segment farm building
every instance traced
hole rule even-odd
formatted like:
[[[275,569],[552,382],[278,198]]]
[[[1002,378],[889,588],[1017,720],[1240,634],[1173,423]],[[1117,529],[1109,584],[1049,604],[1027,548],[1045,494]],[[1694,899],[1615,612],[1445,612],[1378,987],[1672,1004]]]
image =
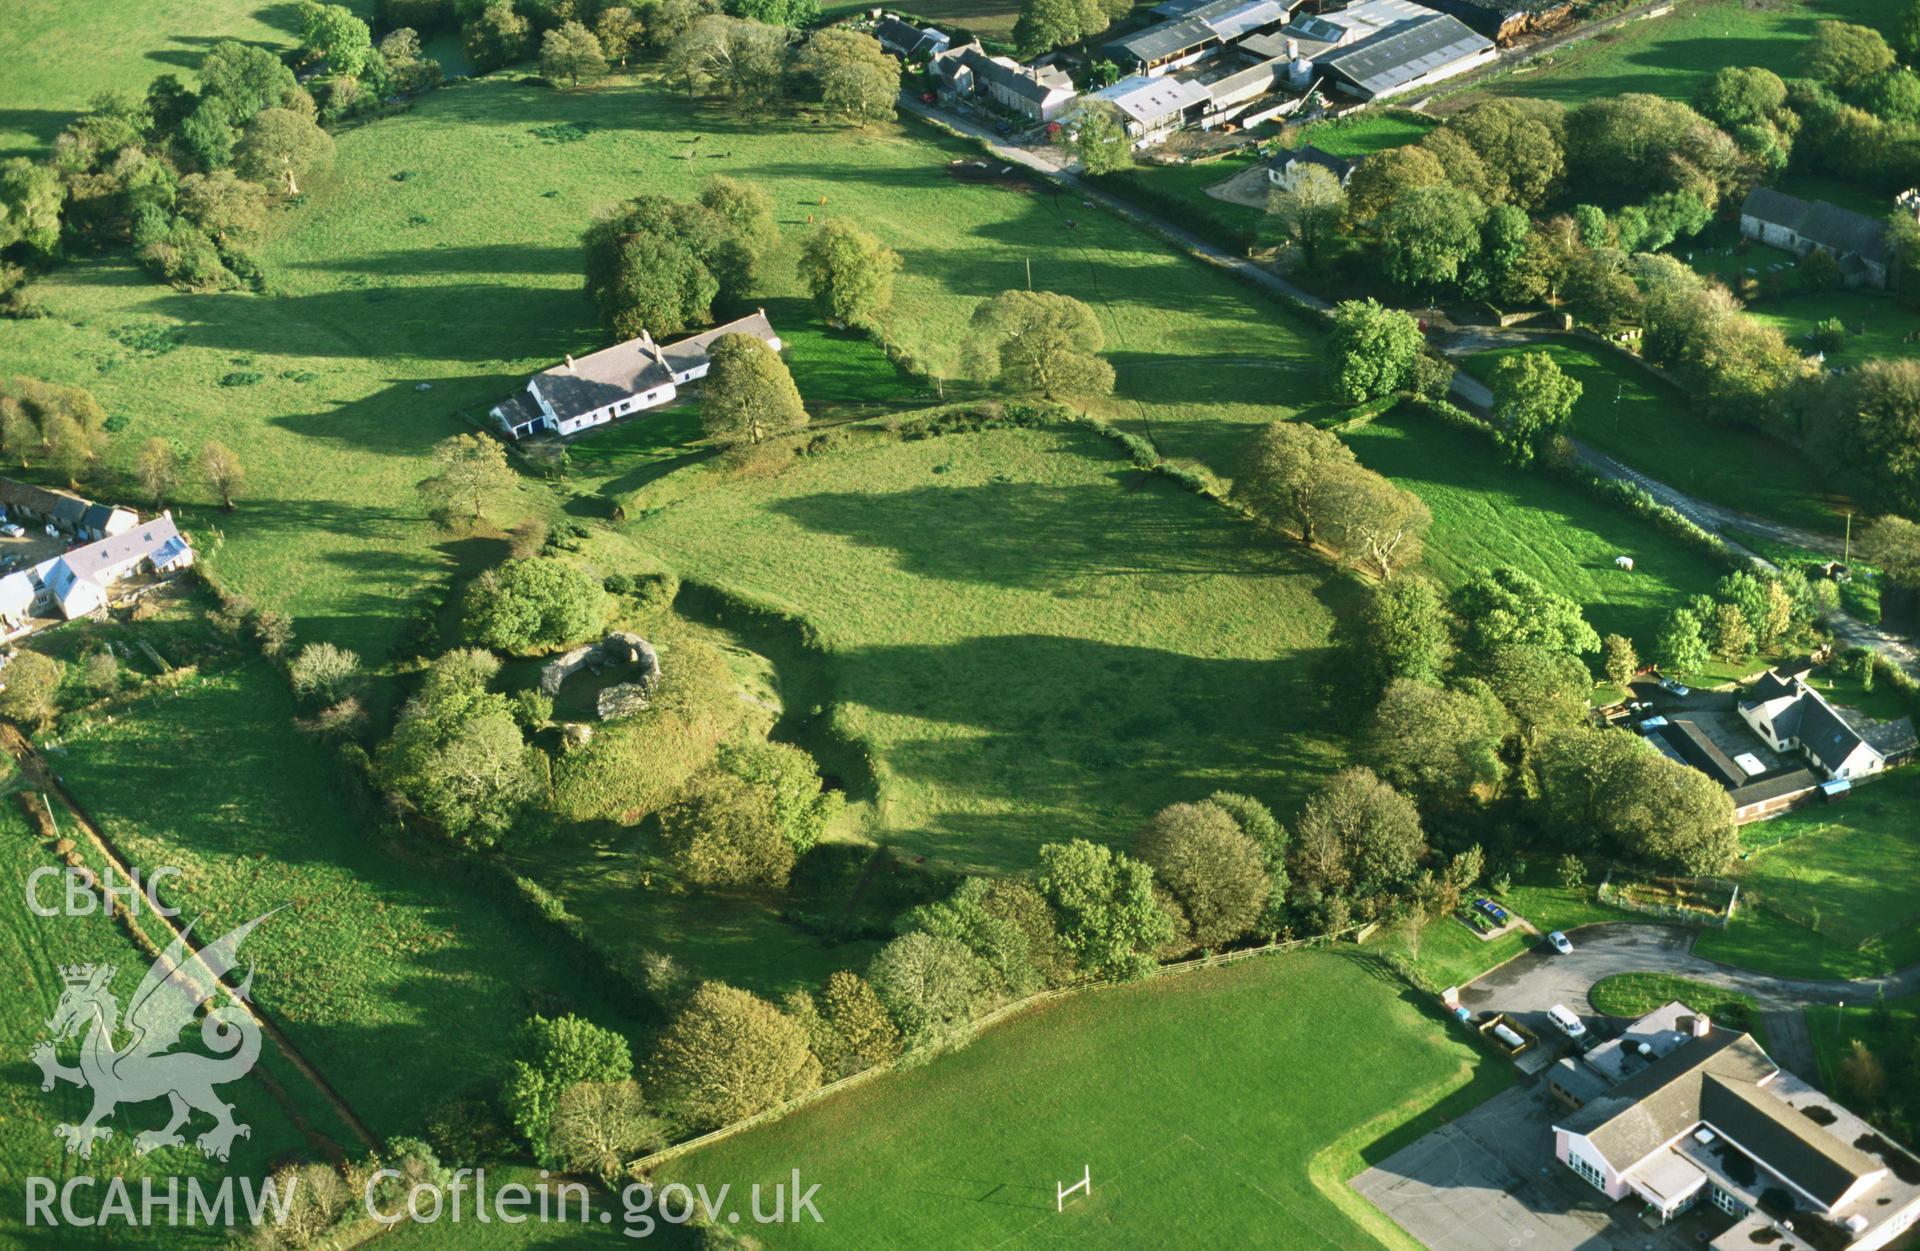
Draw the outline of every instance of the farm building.
[[[178,531],[169,512],[159,517],[77,548],[0,579],[0,622],[9,634],[19,631],[34,617],[58,613],[64,620],[80,617],[106,606],[116,585],[145,572],[161,577],[187,568],[194,562],[191,546]]]
[[[876,22],[873,31],[874,36],[884,49],[909,62],[917,62],[944,52],[951,43],[950,37],[933,27],[921,28],[891,15],[885,15]]]
[[[752,334],[777,352],[783,345],[762,311],[671,344],[657,345],[649,334],[552,367],[535,375],[521,392],[494,406],[489,413],[509,437],[520,438],[543,431],[566,435],[671,402],[679,386],[705,376],[710,366],[709,349],[714,341],[727,334]]]
[[[50,524],[69,536],[87,539],[103,539],[122,532],[137,524],[137,514],[122,507],[98,504],[67,491],[45,488],[0,477],[0,504],[8,519],[21,523]]]
[[[1355,41],[1311,58],[1314,71],[1325,76],[1336,91],[1366,101],[1383,99],[1428,86],[1494,61],[1499,54],[1493,42],[1449,15],[1430,12],[1423,16],[1397,22]]]
[[[1212,98],[1206,88],[1198,84],[1174,78],[1152,78],[1137,74],[1092,94],[1090,98],[1104,100],[1115,106],[1123,116],[1127,132],[1134,140],[1134,146],[1141,147],[1156,143],[1200,117]]]
[[[1283,153],[1273,158],[1268,167],[1269,182],[1279,185],[1299,167],[1311,165],[1325,169],[1335,176],[1343,187],[1348,184],[1358,161],[1334,156],[1312,145],[1306,145],[1299,149]]]
[[[1292,40],[1293,55],[1307,59],[1335,48],[1352,44],[1399,23],[1416,20],[1432,14],[1434,10],[1412,0],[1363,0],[1334,12],[1296,15],[1278,34],[1285,40]]]
[[[1038,122],[1052,122],[1062,115],[1077,96],[1069,75],[1054,67],[1026,68],[1007,58],[987,56],[977,42],[936,55],[931,64],[937,77],[956,95],[970,95]]]
[[[1847,285],[1885,289],[1888,278],[1889,253],[1884,222],[1822,201],[1807,201],[1767,188],[1756,188],[1748,195],[1741,209],[1741,230],[1744,236],[1803,257],[1816,250],[1829,254],[1838,262]]]
[[[1286,21],[1293,6],[1285,0],[1213,0],[1184,10],[1180,15],[1106,44],[1103,51],[1126,70],[1151,77],[1162,75],[1214,56],[1246,36],[1276,28]]]
[[[1451,15],[1505,47],[1522,36],[1559,30],[1572,23],[1575,7],[1571,0],[1425,0],[1433,9]]]
[[[1612,1066],[1564,1060],[1548,1086],[1562,1101],[1578,1107],[1554,1122],[1555,1156],[1609,1200],[1629,1199],[1647,1206],[1649,1219],[1662,1224],[1707,1201],[1737,1222],[1713,1240],[1713,1247],[1832,1248],[1836,1251],[1878,1251],[1920,1220],[1920,1160],[1818,1090],[1778,1067],[1749,1033],[1720,1027],[1682,1003],[1672,1002],[1629,1027],[1624,1037],[1637,1043],[1612,1054]]]

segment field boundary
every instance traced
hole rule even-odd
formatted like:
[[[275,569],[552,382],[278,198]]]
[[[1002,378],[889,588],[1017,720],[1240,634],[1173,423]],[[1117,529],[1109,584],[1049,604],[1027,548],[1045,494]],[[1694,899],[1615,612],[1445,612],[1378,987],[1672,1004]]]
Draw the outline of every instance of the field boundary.
[[[943,1052],[960,1048],[997,1024],[1039,1005],[1084,992],[1125,985],[1134,985],[1164,977],[1312,947],[1325,946],[1367,927],[1365,922],[1335,933],[1285,941],[1156,966],[1146,978],[1129,981],[1103,979],[1047,990],[1005,1004],[969,1024],[955,1040],[931,1054],[919,1053],[875,1066],[823,1086],[744,1119],[661,1149],[627,1164],[627,1174],[638,1177],[679,1156],[780,1119],[793,1112],[901,1067],[923,1063]]]

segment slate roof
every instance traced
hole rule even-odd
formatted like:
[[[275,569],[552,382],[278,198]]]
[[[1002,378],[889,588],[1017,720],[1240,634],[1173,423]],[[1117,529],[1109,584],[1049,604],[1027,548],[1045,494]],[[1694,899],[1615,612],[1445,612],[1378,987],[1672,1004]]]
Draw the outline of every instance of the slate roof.
[[[1213,40],[1229,42],[1252,31],[1286,20],[1291,7],[1285,0],[1208,0],[1185,10],[1178,16],[1109,43],[1107,47],[1121,49],[1145,64],[1200,47]]]
[[[53,516],[57,507],[66,507],[70,510],[76,502],[82,515],[91,502],[65,491],[37,486],[8,478],[0,478],[0,505],[21,507],[39,516]]]
[[[1740,701],[1741,710],[1750,712],[1785,701],[1792,701],[1771,710],[1771,722],[1776,739],[1796,739],[1830,772],[1835,771],[1866,740],[1825,699],[1819,692],[1798,679],[1786,679],[1769,669],[1748,688],[1749,696]]]
[[[140,524],[121,534],[93,542],[64,553],[55,563],[64,565],[77,577],[100,583],[103,573],[149,558],[170,544],[185,545],[171,517],[163,515]]]
[[[703,360],[711,340],[727,333],[751,333],[768,340],[774,334],[763,313],[757,313],[662,348],[645,335],[540,372],[531,382],[561,420],[593,411],[671,381],[673,372],[684,372],[689,361]]]
[[[1745,1032],[1712,1027],[1706,1037],[1694,1039],[1630,1077],[1556,1125],[1589,1138],[1618,1172],[1627,1170],[1700,1122],[1701,1091],[1708,1074],[1737,1077],[1755,1083],[1778,1071],[1762,1049]]]
[[[1920,748],[1920,739],[1917,739],[1915,725],[1911,718],[1901,718],[1895,721],[1879,722],[1867,729],[1863,734],[1865,741],[1885,758],[1891,761],[1913,754]]]
[[[1730,790],[1730,798],[1738,809],[1801,793],[1820,785],[1821,779],[1809,769],[1799,768],[1765,775]]]
[[[1282,60],[1261,62],[1205,84],[1214,108],[1226,108],[1268,94],[1286,75],[1286,62]]]
[[[1319,55],[1315,67],[1340,75],[1371,96],[1386,94],[1423,75],[1493,48],[1493,42],[1447,14],[1430,13],[1426,16],[1398,22],[1346,46]]]
[[[1192,16],[1152,26],[1107,46],[1122,50],[1142,63],[1149,63],[1192,49],[1196,49],[1219,38],[1206,22]]]
[[[1297,149],[1283,152],[1273,158],[1271,165],[1284,173],[1294,162],[1318,166],[1328,170],[1345,185],[1357,164],[1354,160],[1335,156],[1309,144]]]
[[[1867,261],[1884,264],[1888,255],[1885,224],[1875,219],[1823,201],[1808,201],[1764,187],[1752,190],[1742,205],[1742,214],[1766,223],[1781,226],[1842,256],[1855,255]]]
[[[1832,1208],[1858,1181],[1882,1171],[1885,1167],[1750,1081],[1734,1076],[1710,1072],[1703,1075],[1699,1093],[1698,1119],[1705,1121],[1828,1208]]]
[[[1672,720],[1661,732],[1668,742],[1686,763],[1713,778],[1729,791],[1746,783],[1749,775],[1694,722],[1687,720]]]
[[[904,53],[916,47],[922,35],[920,29],[900,19],[889,16],[880,19],[873,28],[874,37],[890,50]]]
[[[962,54],[964,63],[973,70],[977,78],[999,85],[1024,99],[1037,103],[1043,103],[1057,91],[1071,91],[1070,85],[1058,85],[1042,81],[1039,73],[989,57],[977,48],[970,48]]]

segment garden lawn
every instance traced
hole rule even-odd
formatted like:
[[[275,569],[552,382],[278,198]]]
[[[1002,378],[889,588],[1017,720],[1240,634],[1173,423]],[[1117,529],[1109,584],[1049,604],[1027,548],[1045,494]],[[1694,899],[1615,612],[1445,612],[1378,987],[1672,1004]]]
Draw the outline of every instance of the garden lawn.
[[[52,1131],[57,1123],[79,1123],[92,1105],[92,1092],[65,1082],[43,1093],[39,1068],[27,1058],[34,1045],[47,1037],[46,1025],[64,989],[58,966],[73,964],[112,964],[117,971],[111,983],[124,1011],[151,962],[115,922],[99,914],[43,917],[29,911],[23,890],[28,876],[36,868],[63,864],[47,844],[31,832],[10,792],[0,802],[0,873],[8,887],[0,918],[0,957],[8,971],[10,988],[0,1020],[0,1188],[13,1199],[23,1194],[27,1177],[49,1177],[58,1185],[74,1175],[124,1176],[137,1197],[140,1178],[191,1177],[214,1189],[224,1174],[258,1180],[277,1157],[307,1148],[305,1138],[257,1076],[220,1086],[220,1096],[234,1104],[235,1120],[250,1127],[250,1135],[236,1140],[228,1163],[207,1160],[191,1141],[212,1123],[199,1112],[185,1129],[188,1144],[143,1156],[134,1152],[133,1135],[163,1125],[168,1115],[164,1101],[124,1105],[107,1120],[114,1134],[98,1143],[87,1161],[69,1155]],[[175,1230],[119,1229],[115,1247],[224,1246],[225,1231],[183,1229]],[[327,1134],[339,1132],[310,1086],[263,1057],[261,1068],[270,1070]],[[0,1211],[0,1243],[35,1246],[45,1231],[24,1232],[24,1207],[10,1200]],[[39,886],[41,900],[58,907],[63,884],[56,878]],[[57,1045],[60,1062],[74,1065],[82,1034]],[[46,1245],[81,1245],[82,1239],[70,1235]],[[88,1210],[88,1193],[76,1195],[76,1208]],[[96,1205],[106,1197],[97,1187],[90,1196]],[[143,926],[157,939],[150,916]],[[197,1032],[188,1036],[197,1049]]]
[[[1710,591],[1723,572],[1717,563],[1618,505],[1595,499],[1541,470],[1522,473],[1505,465],[1493,444],[1406,409],[1342,432],[1362,463],[1422,497],[1434,515],[1424,565],[1444,586],[1458,585],[1483,566],[1512,565],[1581,604],[1590,623],[1602,634],[1619,633],[1649,647],[1665,615],[1691,595]],[[1633,572],[1621,572],[1612,562],[1621,553],[1636,559]]]
[[[1870,978],[1920,961],[1920,905],[1911,888],[1920,872],[1920,771],[1908,768],[1861,787],[1837,807],[1816,806],[1743,830],[1743,838],[1759,848],[1736,871],[1746,897],[1730,929],[1703,931],[1695,949],[1702,956],[1780,976],[1811,978]]]
[[[1903,0],[1784,0],[1754,4],[1743,0],[1695,0],[1661,17],[1635,21],[1525,64],[1448,103],[1450,109],[1490,94],[1552,99],[1570,105],[1593,98],[1639,91],[1689,101],[1701,82],[1721,67],[1758,65],[1790,78],[1803,74],[1804,50],[1815,20],[1832,19],[1874,25],[1891,36]]]
[[[1000,870],[1030,870],[1038,844],[1076,836],[1123,844],[1154,809],[1224,787],[1259,795],[1286,817],[1338,758],[1310,671],[1333,626],[1327,602],[1349,586],[1317,560],[1267,538],[1220,506],[1131,466],[1115,445],[1083,429],[1057,427],[870,442],[807,458],[774,479],[662,480],[628,502],[629,535],[688,578],[805,620],[821,639],[835,733],[870,750],[879,774],[874,826],[904,851]]]
[[[428,1109],[473,1085],[490,1089],[505,1065],[501,1053],[511,1028],[537,1008],[551,1013],[573,1007],[614,1028],[632,1028],[554,932],[441,856],[406,856],[351,819],[334,785],[329,754],[295,732],[283,677],[256,660],[232,671],[191,679],[94,720],[77,719],[47,751],[54,768],[133,865],[181,869],[163,893],[200,932],[217,933],[280,907],[248,942],[257,965],[256,998],[377,1134],[418,1133]]]
[[[1768,1040],[1760,1007],[1750,996],[1681,977],[1637,972],[1616,974],[1602,979],[1591,987],[1588,998],[1595,1010],[1607,1016],[1634,1020],[1676,999],[1713,1019],[1714,1023],[1751,1032],[1764,1048]]]
[[[873,1081],[788,1117],[662,1165],[658,1180],[744,1188],[800,1171],[807,1184],[818,1183],[822,1222],[753,1230],[767,1247],[892,1247],[934,1240],[951,1247],[1073,1243],[1138,1246],[1248,1245],[1345,1251],[1411,1242],[1345,1185],[1350,1177],[1444,1116],[1456,1114],[1511,1082],[1508,1066],[1481,1061],[1462,1035],[1355,956],[1301,952],[1073,996],[1015,1017],[959,1052]],[[1055,1214],[1055,1182],[1080,1178],[1083,1165],[1091,1170],[1092,1193]]]
[[[1313,123],[1303,129],[1301,136],[1303,141],[1335,156],[1354,159],[1418,141],[1438,123],[1422,114],[1401,110],[1366,109],[1342,118]]]
[[[1654,477],[1704,499],[1780,522],[1818,531],[1839,531],[1845,500],[1821,487],[1805,455],[1756,431],[1715,424],[1698,415],[1682,398],[1634,364],[1600,348],[1558,339],[1536,347],[1504,349],[1477,354],[1467,359],[1468,373],[1490,384],[1499,360],[1529,351],[1544,351],[1584,387],[1572,420],[1571,433]]]

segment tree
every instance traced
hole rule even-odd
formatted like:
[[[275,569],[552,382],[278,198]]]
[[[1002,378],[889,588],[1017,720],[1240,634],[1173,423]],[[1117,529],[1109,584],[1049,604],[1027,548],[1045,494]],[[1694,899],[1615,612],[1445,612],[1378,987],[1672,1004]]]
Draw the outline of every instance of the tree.
[[[627,1161],[665,1141],[661,1125],[646,1108],[639,1084],[630,1079],[619,1081],[580,1081],[566,1087],[554,1102],[547,1138],[549,1152],[559,1166],[569,1171],[593,1173],[610,1186],[621,1174]]]
[[[276,55],[264,48],[232,41],[224,41],[215,45],[201,62],[199,69],[203,107],[211,107],[213,111],[205,120],[209,122],[217,120],[236,130],[263,109],[287,108],[301,91],[293,73]]]
[[[628,1044],[623,1037],[574,1014],[552,1018],[536,1015],[523,1022],[511,1038],[512,1059],[502,1086],[501,1103],[540,1162],[550,1166],[559,1162],[549,1138],[557,1102],[566,1091],[580,1082],[602,1083],[625,1082],[631,1078],[633,1067]]]
[[[1395,574],[1420,562],[1425,536],[1433,521],[1429,508],[1417,495],[1398,487],[1384,477],[1356,464],[1333,468],[1324,492],[1324,531],[1330,547],[1384,581],[1391,581]]]
[[[101,650],[89,653],[81,663],[81,679],[85,687],[93,694],[103,696],[118,690],[120,679],[120,663],[111,650]]]
[[[891,304],[893,275],[901,268],[900,257],[871,234],[848,221],[835,219],[824,222],[804,244],[797,267],[823,316],[840,325],[874,328]]]
[[[301,46],[310,58],[324,60],[335,73],[356,79],[367,66],[373,47],[369,26],[344,5],[316,3],[312,0],[303,0],[298,9],[302,25]]]
[[[895,102],[901,89],[902,63],[884,50],[873,36],[843,27],[829,27],[816,32],[808,39],[800,59],[800,68],[818,83],[821,99],[828,111],[858,122],[891,120],[896,114]]]
[[[61,213],[65,191],[58,174],[52,167],[35,163],[22,156],[0,161],[0,251],[17,243],[43,255],[55,252],[60,238]]]
[[[645,25],[635,9],[625,4],[611,4],[600,12],[596,20],[594,31],[605,58],[624,68],[631,52],[645,37]]]
[[[778,228],[773,215],[773,201],[765,191],[753,184],[716,174],[705,181],[699,197],[699,204],[725,223],[740,243],[757,258],[778,241]]]
[[[244,492],[245,470],[236,453],[217,440],[209,440],[201,447],[200,460],[203,475],[226,511],[233,511],[238,496]]]
[[[436,473],[418,483],[416,488],[436,515],[449,519],[460,518],[470,523],[477,522],[484,512],[487,497],[515,485],[516,476],[508,463],[504,447],[497,439],[477,433],[452,435],[434,445],[432,452]]]
[[[515,11],[512,0],[493,0],[463,28],[462,37],[464,50],[478,72],[484,73],[524,59],[528,54],[531,44],[531,23]]]
[[[1022,58],[1031,58],[1052,49],[1077,42],[1106,28],[1110,17],[1097,0],[1023,0],[1013,34],[1017,50]]]
[[[1448,182],[1447,169],[1432,152],[1418,144],[1387,149],[1364,158],[1354,168],[1347,187],[1348,207],[1351,215],[1361,223],[1372,223],[1406,192],[1416,188],[1440,186]]]
[[[1851,94],[1876,76],[1894,68],[1897,59],[1893,50],[1879,32],[1871,27],[1829,20],[1814,22],[1813,36],[1803,55],[1809,76],[1843,95]]]
[[[1407,386],[1412,374],[1415,360],[1424,347],[1418,324],[1409,314],[1385,307],[1370,299],[1342,301],[1331,313],[1332,327],[1327,346],[1331,385],[1342,399],[1355,403],[1387,396]]]
[[[1486,684],[1472,681],[1452,690],[1402,678],[1386,688],[1364,739],[1363,758],[1386,782],[1429,801],[1452,802],[1474,793],[1489,794],[1503,774],[1499,751],[1507,731],[1508,714]]]
[[[403,707],[392,736],[376,758],[380,779],[423,816],[451,837],[470,844],[490,845],[498,841],[537,788],[531,750],[524,742],[509,699],[486,688],[499,663],[485,652],[455,650],[432,664],[419,690]]]
[[[671,861],[690,881],[703,886],[762,886],[784,889],[795,862],[795,849],[782,830],[773,791],[719,769],[711,769],[695,778],[681,799],[661,813],[661,840]]]
[[[0,714],[31,732],[40,732],[52,724],[57,714],[56,694],[65,674],[65,666],[60,662],[39,652],[20,649],[6,668],[4,687],[0,687]]]
[[[742,296],[754,276],[760,253],[772,237],[743,234],[725,217],[707,206],[650,195],[632,199],[592,224],[584,235],[588,295],[617,334],[634,339],[647,332],[661,339],[711,321],[715,298]]]
[[[991,999],[1002,1000],[1023,996],[1044,986],[1061,984],[1066,979],[1067,965],[1047,902],[1024,880],[968,877],[947,898],[912,909],[896,923],[901,932],[918,931],[959,942],[980,960],[980,989]]]
[[[1092,308],[1073,298],[1055,293],[1015,289],[1004,292],[977,305],[971,323],[985,372],[996,376],[1013,390],[1054,399],[1101,396],[1110,393],[1114,384],[1114,368],[1097,354],[1104,348],[1104,336]]]
[[[1772,122],[1786,104],[1788,92],[1785,82],[1773,71],[1760,67],[1722,67],[1697,88],[1693,104],[1699,113],[1731,133],[1740,126]]]
[[[1268,900],[1270,885],[1261,849],[1228,810],[1209,802],[1172,805],[1155,814],[1136,839],[1136,854],[1154,868],[1155,875],[1182,907],[1196,946],[1216,949],[1252,931]]]
[[[1041,869],[1036,884],[1054,910],[1062,944],[1085,971],[1099,978],[1130,979],[1146,975],[1154,965],[1153,953],[1175,935],[1174,923],[1154,897],[1151,866],[1102,846],[1078,838],[1070,843],[1045,845],[1040,848]]]
[[[686,83],[690,94],[705,89],[726,98],[738,111],[752,115],[775,108],[785,91],[793,31],[747,19],[709,14],[696,18],[670,45],[665,59],[669,75]]]
[[[1623,690],[1627,689],[1640,667],[1639,658],[1631,640],[1618,634],[1608,634],[1602,641],[1602,666],[1608,683]]]
[[[1896,33],[1896,43],[1901,54],[1910,63],[1920,61],[1920,0],[1909,0],[1905,13],[1901,17]]]
[[[1450,620],[1440,593],[1430,581],[1415,577],[1375,585],[1357,616],[1352,645],[1370,679],[1375,694],[1401,678],[1437,686],[1452,652]]]
[[[247,124],[234,153],[236,167],[242,176],[262,184],[285,182],[285,195],[296,196],[300,194],[297,178],[330,165],[334,156],[334,141],[309,118],[287,109],[267,109],[255,115]]]
[[[1315,542],[1318,527],[1325,515],[1332,481],[1341,467],[1357,464],[1352,451],[1332,432],[1288,419],[1270,423],[1243,451],[1234,476],[1232,498],[1267,526],[1296,533],[1304,544]]]
[[[712,365],[699,393],[702,428],[709,438],[731,446],[752,445],[802,429],[809,420],[799,393],[783,360],[763,341],[754,335],[726,334],[714,341],[710,350]]]
[[[1881,569],[1889,580],[1906,587],[1920,587],[1920,525],[1903,517],[1888,514],[1870,520],[1861,528],[1859,540],[1862,556]]]
[[[529,655],[576,644],[601,628],[611,603],[599,580],[568,561],[552,557],[509,559],[496,568],[482,572],[470,585],[464,599],[463,616],[468,636],[474,643],[498,651]]]
[[[1710,646],[1713,654],[1720,659],[1731,663],[1743,660],[1752,653],[1755,643],[1754,632],[1744,613],[1736,605],[1723,603],[1716,606],[1712,621]]]
[[[1347,210],[1347,194],[1338,177],[1324,167],[1301,160],[1288,172],[1277,187],[1269,191],[1266,207],[1284,233],[1299,249],[1303,260],[1310,267],[1318,262],[1327,243],[1337,237],[1340,223]]]
[[[1498,423],[1497,434],[1511,464],[1527,467],[1540,452],[1554,446],[1571,420],[1573,411],[1583,392],[1583,383],[1564,372],[1550,353],[1536,350],[1503,357],[1495,367],[1493,382],[1493,413]]]
[[[1600,651],[1600,637],[1585,620],[1577,602],[1548,590],[1530,576],[1510,566],[1479,570],[1455,591],[1451,601],[1456,616],[1465,624],[1467,649],[1483,656],[1502,643],[1533,644],[1577,656]]]
[[[791,744],[750,740],[723,744],[716,757],[717,768],[767,793],[774,828],[799,856],[812,849],[845,802],[839,792],[825,790],[815,760],[804,750]]]
[[[316,700],[323,704],[331,704],[353,693],[360,680],[360,657],[354,652],[330,643],[320,642],[304,646],[289,664],[289,676],[296,695]]]
[[[390,31],[380,42],[378,51],[386,66],[392,90],[400,94],[409,94],[440,86],[444,73],[438,61],[423,55],[417,31],[410,27],[402,26]]]
[[[1690,610],[1683,608],[1672,611],[1655,642],[1654,660],[1670,673],[1697,671],[1707,663],[1709,656],[1700,618]]]
[[[1503,705],[1511,712],[1529,745],[1543,732],[1587,721],[1593,679],[1583,663],[1570,653],[1536,645],[1509,643],[1497,646],[1483,660],[1487,683]]]
[[[1126,170],[1134,165],[1133,137],[1127,132],[1125,116],[1110,101],[1088,97],[1083,99],[1065,120],[1059,142],[1068,154],[1079,160],[1085,174],[1097,176]]]
[[[967,1026],[984,1000],[988,974],[985,963],[959,940],[915,930],[894,939],[877,954],[868,969],[873,988],[888,1009],[909,1049],[922,1049],[946,1043]]]
[[[824,990],[817,998],[803,991],[788,997],[787,1013],[808,1026],[811,1047],[823,1067],[823,1076],[828,1082],[893,1060],[901,1053],[900,1033],[872,985],[852,971],[839,971],[829,976]]]
[[[581,22],[569,20],[556,28],[546,31],[542,38],[539,60],[542,76],[550,80],[565,79],[569,87],[577,88],[582,81],[593,82],[605,77],[608,71],[607,60],[599,39]]]
[[[1731,798],[1711,776],[1666,757],[1638,736],[1586,726],[1572,726],[1546,738],[1537,757],[1545,819],[1570,836],[1581,837],[1615,855],[1663,870],[1695,874],[1718,872],[1730,862],[1738,847]]]
[[[1370,900],[1401,890],[1410,883],[1427,850],[1417,810],[1411,802],[1367,768],[1355,766],[1334,775],[1307,802],[1294,828],[1292,878],[1326,894]]]
[[[1809,416],[1808,443],[1815,456],[1844,481],[1869,507],[1906,516],[1920,516],[1920,359],[1872,359],[1825,383]]]
[[[1471,192],[1447,185],[1408,189],[1395,199],[1380,217],[1379,228],[1386,271],[1395,284],[1409,292],[1430,296],[1455,287],[1480,246],[1482,224],[1488,215],[1486,205]]]
[[[222,169],[209,174],[190,174],[181,180],[176,208],[181,215],[198,227],[217,244],[226,245],[251,242],[265,231],[269,193],[261,185],[241,179],[231,171]]]
[[[1888,1079],[1884,1066],[1865,1043],[1856,1038],[1851,1040],[1848,1051],[1840,1063],[1840,1079],[1847,1092],[1858,1105],[1870,1109],[1876,1108],[1886,1093]]]
[[[683,1130],[703,1131],[743,1119],[813,1089],[820,1083],[821,1063],[811,1054],[803,1028],[763,999],[720,982],[701,983],[669,1026],[655,1051],[650,1084],[659,1102]]]
[[[1459,135],[1481,160],[1485,181],[1484,196],[1494,203],[1514,205],[1523,210],[1537,210],[1552,199],[1558,189],[1566,164],[1560,134],[1564,123],[1559,106],[1548,102],[1496,98],[1473,106],[1450,118],[1445,128]]]

